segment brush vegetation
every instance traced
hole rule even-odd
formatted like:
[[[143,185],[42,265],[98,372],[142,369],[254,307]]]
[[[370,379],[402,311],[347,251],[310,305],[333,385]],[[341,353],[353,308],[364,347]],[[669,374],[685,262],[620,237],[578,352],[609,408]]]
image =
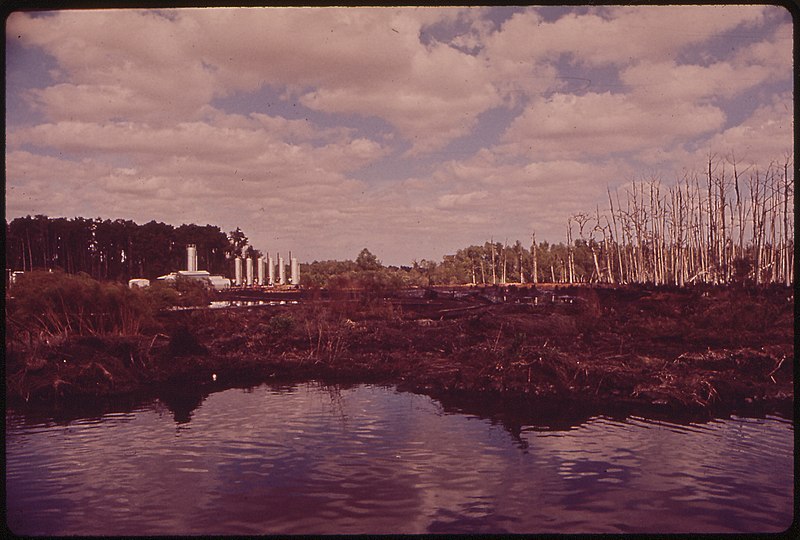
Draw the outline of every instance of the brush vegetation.
[[[174,285],[158,282],[147,288],[129,288],[120,283],[107,281],[103,282],[93,279],[84,273],[70,274],[57,270],[26,272],[10,285],[6,299],[6,342],[21,341],[30,345],[40,342],[52,343],[74,336],[128,336],[151,332],[158,327],[155,319],[158,312],[174,306],[207,305],[210,298],[210,292],[199,283],[179,278]]]
[[[175,391],[209,392],[233,386],[251,386],[265,381],[318,379],[334,382],[379,382],[440,397],[470,395],[560,409],[579,406],[597,412],[607,411],[670,416],[689,414],[702,417],[738,412],[790,411],[793,393],[793,294],[789,288],[651,287],[594,288],[574,286],[553,291],[576,299],[575,303],[481,302],[473,298],[406,299],[374,292],[338,294],[293,305],[220,309],[164,310],[192,294],[162,287],[139,290],[55,272],[33,273],[12,287],[7,303],[6,394],[10,403],[61,407],[77,403],[99,403],[122,396],[168,395]]]

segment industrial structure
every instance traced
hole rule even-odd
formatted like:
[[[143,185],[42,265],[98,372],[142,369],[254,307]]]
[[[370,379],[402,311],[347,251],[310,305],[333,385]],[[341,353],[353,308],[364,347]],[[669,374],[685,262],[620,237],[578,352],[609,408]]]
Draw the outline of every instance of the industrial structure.
[[[187,247],[187,271],[192,272],[197,271],[197,252],[195,244],[188,244]]]
[[[277,254],[277,263],[270,254],[256,258],[236,256],[234,260],[234,276],[233,285],[239,287],[265,286],[269,287],[286,285],[299,286],[300,282],[300,267],[298,259],[292,256],[290,251],[289,256],[289,277],[287,281],[287,263],[281,254]]]
[[[277,254],[277,264],[271,255],[259,257],[255,260],[251,257],[242,258],[241,256],[234,257],[234,277],[233,282],[228,278],[217,275],[211,275],[207,270],[198,270],[197,250],[195,244],[188,244],[187,249],[186,270],[181,270],[157,277],[159,281],[174,282],[180,277],[204,282],[216,290],[224,290],[232,286],[243,287],[266,286],[270,287],[288,285],[298,287],[300,283],[300,263],[289,251],[289,277],[287,282],[287,266],[286,262],[281,254]],[[150,281],[142,278],[129,279],[129,287],[145,287],[150,285]]]
[[[184,278],[203,282],[215,290],[222,290],[230,288],[231,284],[231,280],[219,275],[211,275],[207,270],[197,270],[198,262],[196,245],[190,243],[187,247],[187,257],[186,270],[181,270],[157,277],[157,280],[167,282],[173,282],[180,278]],[[139,278],[129,279],[129,287],[145,287],[150,285],[149,280]]]

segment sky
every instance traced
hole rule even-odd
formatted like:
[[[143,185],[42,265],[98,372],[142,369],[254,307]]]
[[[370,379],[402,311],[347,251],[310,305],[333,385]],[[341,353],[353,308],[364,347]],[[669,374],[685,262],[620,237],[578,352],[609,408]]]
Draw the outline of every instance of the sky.
[[[702,172],[710,155],[764,168],[793,152],[792,16],[784,7],[765,5],[698,6],[307,8],[255,8],[14,12],[6,19],[6,219],[41,213],[53,217],[92,217],[216,225],[226,232],[241,227],[254,247],[270,254],[292,252],[299,260],[354,259],[365,246],[385,264],[406,265],[425,259],[436,261],[468,245],[519,240],[528,247],[535,231],[537,241],[564,242],[569,216],[608,209],[608,190],[622,192],[631,181],[656,178],[668,185],[690,171]]]

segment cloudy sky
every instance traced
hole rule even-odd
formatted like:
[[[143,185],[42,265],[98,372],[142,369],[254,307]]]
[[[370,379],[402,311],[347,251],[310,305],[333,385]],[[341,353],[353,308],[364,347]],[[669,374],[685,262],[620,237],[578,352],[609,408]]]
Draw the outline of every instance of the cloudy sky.
[[[563,241],[568,216],[607,207],[606,187],[622,190],[630,180],[657,177],[668,184],[688,171],[701,171],[709,155],[735,155],[738,163],[782,161],[793,145],[792,29],[790,12],[778,6],[419,8],[301,8],[117,10],[12,13],[6,22],[6,218],[38,214],[219,225],[225,232],[241,226],[256,248],[269,252],[292,250],[302,261],[354,258],[366,246],[386,264],[407,264],[423,258],[437,260],[459,248],[490,240],[528,243],[534,230],[538,240]]]

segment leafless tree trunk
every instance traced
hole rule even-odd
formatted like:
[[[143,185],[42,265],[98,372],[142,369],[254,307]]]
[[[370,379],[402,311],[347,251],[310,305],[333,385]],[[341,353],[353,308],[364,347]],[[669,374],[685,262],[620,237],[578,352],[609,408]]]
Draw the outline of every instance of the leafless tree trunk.
[[[572,242],[572,217],[568,218],[567,237],[567,252],[568,258],[567,262],[568,270],[567,268],[569,283],[572,284],[574,279],[573,257]]]
[[[507,239],[505,244],[504,242],[502,253],[502,276],[501,283],[506,285],[507,279],[507,250],[508,252]]]
[[[756,284],[781,283],[788,286],[793,283],[794,257],[793,200],[792,155],[786,155],[782,166],[772,161],[764,173],[753,166],[746,167],[747,183],[743,185],[743,172],[732,153],[724,160],[710,154],[706,165],[704,186],[696,173],[688,173],[664,194],[657,178],[632,182],[627,192],[624,211],[618,193],[614,202],[608,188],[610,220],[596,206],[595,223],[588,242],[594,265],[592,280],[603,280],[610,283],[651,282],[658,285],[669,283],[681,286],[697,281],[727,283],[740,276],[742,261],[748,261]],[[570,216],[567,225],[567,261],[561,261],[562,280],[572,283],[578,279],[575,268],[575,255],[578,244],[573,237],[573,221],[578,224],[580,239],[585,242],[584,227],[589,219],[584,213]],[[594,237],[598,231],[603,238],[599,244]],[[551,266],[551,275],[555,280],[555,272]]]
[[[493,285],[497,284],[496,270],[495,251],[495,246],[492,237],[491,242],[491,249],[492,271],[492,283]]]

